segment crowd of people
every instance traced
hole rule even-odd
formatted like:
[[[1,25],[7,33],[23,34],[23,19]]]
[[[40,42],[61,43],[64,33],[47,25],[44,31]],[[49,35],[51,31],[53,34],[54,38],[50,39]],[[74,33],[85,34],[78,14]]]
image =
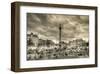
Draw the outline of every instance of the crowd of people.
[[[85,47],[79,47],[69,48],[65,47],[61,48],[57,48],[55,47],[51,49],[49,48],[45,48],[45,47],[41,49],[37,47],[38,48],[32,49],[28,49],[27,52],[27,60],[40,60],[53,59],[58,59],[71,58],[77,58],[84,57],[88,57],[89,55],[88,47],[84,46]]]

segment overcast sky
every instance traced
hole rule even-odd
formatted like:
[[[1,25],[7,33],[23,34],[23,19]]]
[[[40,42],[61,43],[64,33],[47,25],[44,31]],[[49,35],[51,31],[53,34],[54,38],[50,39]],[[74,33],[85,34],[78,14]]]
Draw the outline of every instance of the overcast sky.
[[[43,14],[31,13],[27,13],[27,33],[33,32],[34,33],[38,34],[40,38],[46,39],[50,39],[54,41],[59,40],[59,24],[62,24],[62,37],[61,35],[62,40],[66,42],[67,41],[75,39],[79,39],[81,38],[85,40],[88,40],[89,20],[89,16],[77,15],[72,15],[56,14]]]

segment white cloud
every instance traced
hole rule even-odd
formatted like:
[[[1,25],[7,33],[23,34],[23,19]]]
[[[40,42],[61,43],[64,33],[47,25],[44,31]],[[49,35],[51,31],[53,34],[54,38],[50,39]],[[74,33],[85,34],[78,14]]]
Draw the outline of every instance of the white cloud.
[[[68,41],[66,40],[70,40],[76,38],[81,38],[89,40],[88,39],[88,32],[89,22],[89,18],[88,16],[84,16],[80,15],[81,16],[73,15],[63,15],[59,14],[61,15],[57,14],[40,14],[28,13],[27,17],[28,16],[27,20],[28,18],[27,24],[28,22],[28,31],[36,32],[41,35],[41,37],[45,38],[43,39],[47,38],[45,39],[49,38],[48,39],[58,40],[59,36],[59,24],[62,24],[63,25],[62,34],[62,39]]]

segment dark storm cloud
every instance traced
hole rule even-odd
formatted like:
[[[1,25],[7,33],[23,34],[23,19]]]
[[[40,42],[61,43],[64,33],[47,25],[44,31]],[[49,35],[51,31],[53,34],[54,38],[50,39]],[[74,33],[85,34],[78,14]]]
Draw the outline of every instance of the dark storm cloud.
[[[39,34],[40,37],[45,39],[49,39],[58,40],[59,36],[59,28],[58,30],[59,24],[62,24],[62,40],[66,40],[64,41],[70,40],[76,38],[82,38],[86,40],[88,40],[88,33],[89,21],[89,17],[87,16],[79,15],[81,16],[77,15],[66,15],[62,14],[64,15],[58,14],[43,14],[31,13],[27,13],[27,23],[28,29],[27,27],[28,32],[31,32]]]

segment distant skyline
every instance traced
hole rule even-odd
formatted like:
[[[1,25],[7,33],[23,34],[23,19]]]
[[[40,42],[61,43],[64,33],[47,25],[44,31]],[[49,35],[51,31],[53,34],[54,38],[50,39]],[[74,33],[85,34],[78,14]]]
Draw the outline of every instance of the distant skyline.
[[[62,14],[64,15],[60,14],[47,14],[31,13],[27,13],[27,33],[33,32],[34,33],[38,34],[40,38],[45,39],[49,39],[55,42],[57,41],[58,43],[59,37],[59,24],[62,24],[62,37],[61,35],[62,41],[68,42],[67,41],[75,39],[80,39],[80,38],[85,40],[88,41],[89,29],[89,16],[79,15],[68,15]]]

